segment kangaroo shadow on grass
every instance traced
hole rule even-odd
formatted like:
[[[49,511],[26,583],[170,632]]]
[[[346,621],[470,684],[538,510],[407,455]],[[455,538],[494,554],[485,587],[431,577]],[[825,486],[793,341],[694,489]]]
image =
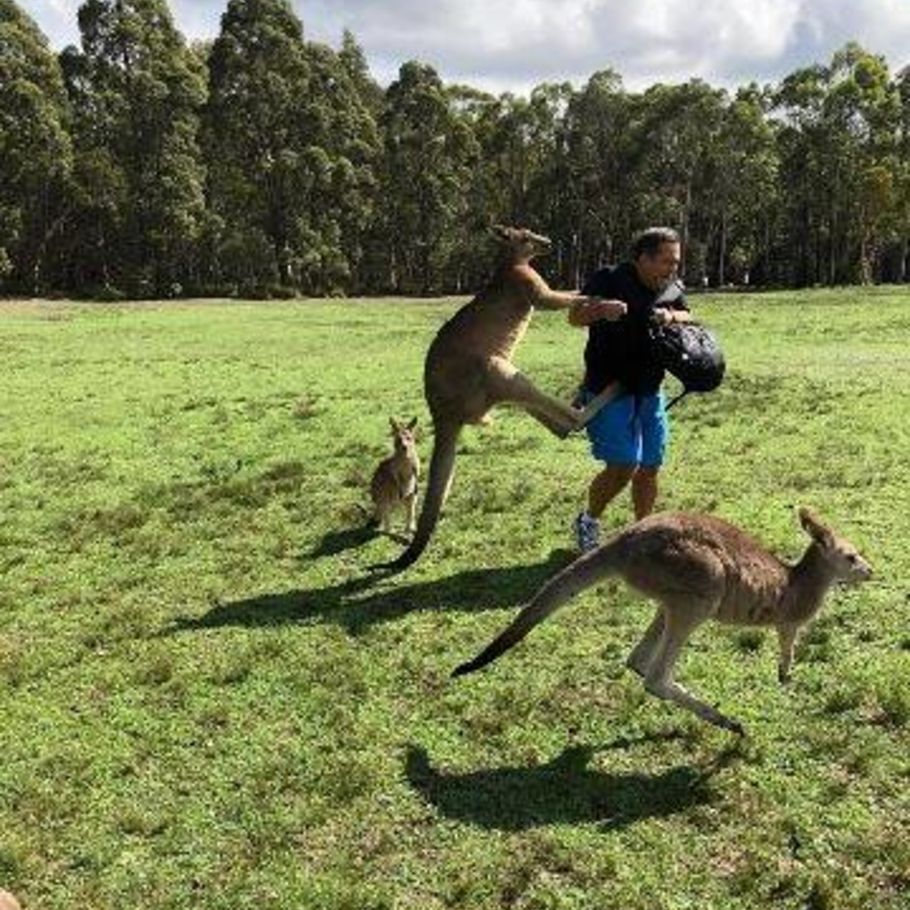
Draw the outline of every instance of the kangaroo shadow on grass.
[[[356,636],[377,622],[390,621],[415,611],[442,610],[478,611],[493,608],[513,606],[525,602],[544,581],[575,558],[576,553],[566,550],[554,550],[545,561],[535,564],[467,570],[448,577],[373,590],[376,584],[374,577],[356,578],[336,585],[320,588],[265,594],[234,602],[218,604],[199,618],[179,617],[164,633],[224,627],[261,627],[319,622],[337,624]]]
[[[379,535],[379,529],[374,525],[363,525],[358,527],[348,528],[338,531],[333,531],[326,533],[316,547],[308,554],[310,558],[316,558],[335,555],[350,549],[361,546]]]
[[[654,774],[638,772],[609,773],[587,767],[595,754],[605,748],[620,748],[632,743],[620,740],[616,745],[599,748],[585,745],[571,745],[547,764],[534,767],[511,767],[483,770],[462,774],[441,772],[433,768],[425,749],[411,744],[406,755],[405,774],[411,786],[446,817],[488,829],[516,831],[552,824],[596,823],[605,831],[618,830],[645,819],[667,817],[713,801],[711,777],[740,755],[738,744],[725,749],[711,762],[701,768],[679,765]]]
[[[308,558],[318,558],[336,555],[350,549],[359,547],[379,536],[387,537],[399,545],[405,546],[409,543],[410,538],[402,534],[390,531],[383,531],[375,524],[368,524],[357,527],[349,528],[338,531],[328,532],[308,555]]]

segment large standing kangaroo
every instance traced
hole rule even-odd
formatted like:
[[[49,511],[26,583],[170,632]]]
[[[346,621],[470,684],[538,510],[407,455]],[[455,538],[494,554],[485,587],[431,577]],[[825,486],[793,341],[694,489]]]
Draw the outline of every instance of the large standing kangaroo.
[[[545,583],[514,621],[475,658],[457,668],[453,675],[461,676],[483,667],[523,639],[529,631],[570,598],[607,576],[618,575],[634,588],[657,601],[660,606],[644,636],[628,657],[627,666],[643,677],[647,691],[661,698],[669,699],[711,723],[742,734],[742,725],[685,690],[672,676],[681,648],[695,628],[710,618],[723,623],[774,626],[778,633],[780,649],[778,675],[781,682],[788,681],[797,634],[819,611],[828,588],[838,580],[855,583],[870,578],[872,570],[853,545],[832,530],[807,508],[799,509],[800,521],[812,542],[796,565],[786,565],[738,528],[714,516],[694,513],[659,513],[640,520],[597,549],[587,553]]]
[[[551,241],[526,229],[496,226],[493,230],[502,244],[502,258],[489,284],[442,326],[431,344],[426,357],[424,374],[425,396],[433,419],[434,437],[427,489],[414,538],[398,559],[375,568],[401,570],[412,564],[423,552],[435,528],[453,476],[457,440],[463,425],[488,423],[488,412],[496,405],[508,402],[520,406],[560,438],[584,426],[617,391],[612,384],[581,411],[543,393],[512,364],[512,355],[530,322],[534,307],[563,310],[581,299],[577,292],[553,290],[529,263],[535,256],[550,250]],[[614,309],[603,317],[617,319],[625,313],[625,305],[616,300]]]

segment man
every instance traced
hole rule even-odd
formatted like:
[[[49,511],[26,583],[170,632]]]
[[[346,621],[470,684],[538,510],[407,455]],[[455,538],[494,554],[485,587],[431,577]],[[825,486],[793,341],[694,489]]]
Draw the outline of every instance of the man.
[[[573,303],[568,315],[571,325],[588,327],[589,334],[585,354],[586,371],[581,397],[586,401],[614,382],[619,384],[619,394],[586,425],[593,456],[605,465],[589,485],[588,508],[575,519],[575,531],[579,548],[586,552],[599,544],[599,519],[605,508],[630,482],[636,520],[650,514],[657,499],[659,470],[664,460],[668,439],[668,425],[661,385],[665,372],[652,354],[647,331],[652,320],[663,324],[689,321],[690,317],[682,290],[675,277],[680,263],[680,242],[678,234],[670,228],[656,227],[645,230],[634,241],[631,261],[595,272],[583,290],[583,294],[606,300]],[[626,303],[626,315],[617,321],[607,321],[608,310],[604,304]]]

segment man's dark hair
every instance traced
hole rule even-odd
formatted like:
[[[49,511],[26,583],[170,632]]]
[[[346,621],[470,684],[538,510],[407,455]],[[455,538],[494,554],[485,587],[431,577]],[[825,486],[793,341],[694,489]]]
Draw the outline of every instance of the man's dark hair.
[[[680,244],[680,238],[677,231],[668,227],[649,227],[643,231],[634,239],[632,247],[632,257],[634,261],[643,254],[654,256],[665,243]]]

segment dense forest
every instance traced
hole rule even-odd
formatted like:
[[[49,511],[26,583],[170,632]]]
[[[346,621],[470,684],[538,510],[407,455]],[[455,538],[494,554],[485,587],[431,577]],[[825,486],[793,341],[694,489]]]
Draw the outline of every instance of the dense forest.
[[[497,221],[527,225],[554,238],[555,253],[542,267],[554,283],[575,287],[594,266],[622,257],[635,230],[653,223],[674,226],[684,238],[686,279],[690,284],[779,286],[908,281],[910,252],[910,68],[892,74],[884,58],[850,43],[826,62],[800,69],[773,85],[749,84],[732,93],[697,80],[630,93],[609,67],[593,74],[582,88],[547,82],[523,97],[444,83],[430,64],[409,60],[385,89],[373,79],[355,35],[345,32],[337,49],[308,40],[288,0],[229,0],[215,40],[188,44],[175,26],[165,0],[86,0],[77,12],[82,44],[55,54],[34,22],[14,0],[0,0],[0,293],[61,294],[101,298],[215,295],[255,296],[464,293],[475,288],[490,265],[489,225]]]

